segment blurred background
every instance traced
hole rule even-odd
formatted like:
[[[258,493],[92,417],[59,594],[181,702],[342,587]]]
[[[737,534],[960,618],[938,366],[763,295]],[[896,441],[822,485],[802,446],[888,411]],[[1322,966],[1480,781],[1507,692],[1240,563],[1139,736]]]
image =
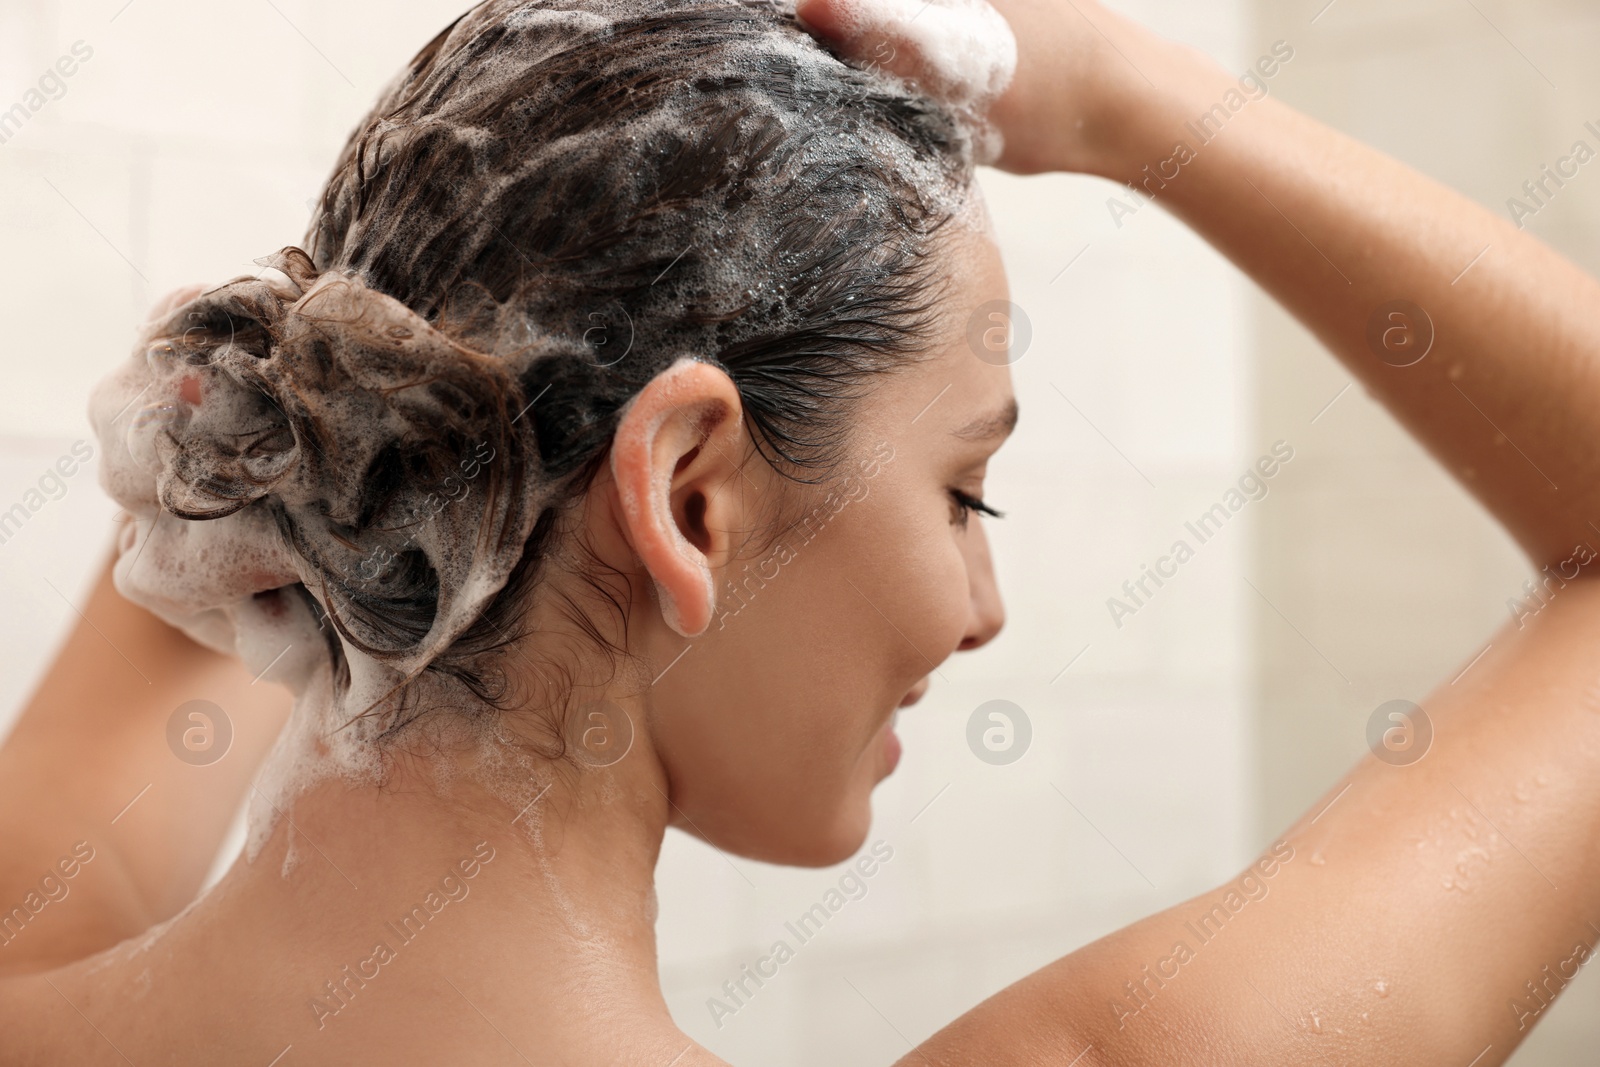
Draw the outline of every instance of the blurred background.
[[[982,177],[1032,343],[1015,367],[1024,415],[1019,433],[993,466],[987,497],[1009,516],[990,525],[1011,620],[991,647],[947,664],[926,701],[900,719],[907,757],[878,792],[872,840],[893,856],[779,974],[730,1015],[709,1004],[799,916],[838,884],[839,871],[792,871],[733,859],[674,834],[660,867],[660,947],[668,1002],[686,1031],[734,1063],[884,1065],[988,994],[1076,947],[1233,876],[1364,754],[1367,718],[1390,698],[1417,700],[1461,671],[1505,620],[1531,570],[1509,541],[1317,344],[1205,245],[1156,207],[1114,212],[1115,185],[1070,175],[1021,179],[986,171]],[[254,271],[251,259],[301,239],[314,195],[348,132],[398,66],[461,11],[463,0],[231,0],[10,0],[0,8],[0,112],[22,102],[26,115],[0,125],[0,292],[7,388],[0,392],[0,510],[12,505],[88,430],[84,407],[91,384],[126,351],[149,303],[173,287]],[[1146,0],[1113,5],[1243,71],[1281,40],[1294,50],[1270,92],[1501,211],[1522,186],[1600,125],[1600,6],[1571,0]],[[85,469],[0,544],[0,727],[7,726],[67,628],[109,541],[113,510]],[[1106,602],[1143,572],[1278,441],[1294,451],[1266,487],[1135,613],[1115,619]],[[1592,1064],[1600,1044],[1600,979],[1585,974],[1548,1013],[1513,1062],[1522,1067]],[[1591,271],[1600,268],[1600,167],[1585,168],[1527,227]],[[1021,710],[1032,736],[1005,765],[980,760],[966,738],[976,708],[999,699]],[[61,56],[74,56],[74,74],[29,97]]]

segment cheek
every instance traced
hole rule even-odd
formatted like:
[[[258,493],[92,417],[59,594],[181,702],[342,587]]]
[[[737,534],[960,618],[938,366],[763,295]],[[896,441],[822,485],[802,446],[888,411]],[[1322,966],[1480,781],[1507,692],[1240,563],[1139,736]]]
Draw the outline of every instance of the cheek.
[[[866,498],[851,501],[814,528],[788,537],[788,563],[736,567],[718,583],[719,607],[710,629],[652,690],[658,750],[670,766],[677,804],[723,848],[781,862],[847,855],[865,831],[866,800],[881,775],[880,729],[908,690],[953,652],[964,634],[969,610],[965,566],[946,514],[923,497],[919,510],[875,484]]]
[[[858,753],[916,681],[933,672],[961,643],[971,611],[965,561],[939,494],[907,490],[888,473],[868,486],[866,495],[850,501],[807,541],[796,543],[795,559],[779,581],[784,587],[768,602],[771,645],[755,654],[781,663],[791,685],[824,701],[828,729],[839,733],[825,742]]]
[[[922,494],[921,500],[896,500],[896,486],[886,486],[878,513],[865,516],[867,529],[861,556],[846,566],[860,591],[855,597],[855,609],[868,611],[870,622],[876,622],[877,643],[885,662],[896,662],[912,673],[911,683],[930,673],[956,650],[965,634],[970,613],[970,593],[966,563],[947,510],[936,494]]]

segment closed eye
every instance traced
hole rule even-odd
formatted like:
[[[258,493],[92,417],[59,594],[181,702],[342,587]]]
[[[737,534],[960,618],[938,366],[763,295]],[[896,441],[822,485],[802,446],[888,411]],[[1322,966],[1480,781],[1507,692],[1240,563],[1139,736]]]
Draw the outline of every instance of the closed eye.
[[[964,528],[972,512],[994,518],[1003,518],[1004,514],[981,499],[958,489],[951,489],[950,493],[957,512],[955,520]]]

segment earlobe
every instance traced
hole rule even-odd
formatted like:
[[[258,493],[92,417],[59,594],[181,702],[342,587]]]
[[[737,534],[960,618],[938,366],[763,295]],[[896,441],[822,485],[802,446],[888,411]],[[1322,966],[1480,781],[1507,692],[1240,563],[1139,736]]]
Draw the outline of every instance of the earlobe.
[[[686,357],[658,375],[626,406],[611,449],[611,468],[627,538],[654,581],[664,621],[679,635],[693,638],[706,630],[714,613],[716,600],[709,545],[697,547],[682,527],[673,501],[684,494],[711,494],[704,486],[732,462],[729,447],[741,429],[742,410],[737,389],[724,371]]]

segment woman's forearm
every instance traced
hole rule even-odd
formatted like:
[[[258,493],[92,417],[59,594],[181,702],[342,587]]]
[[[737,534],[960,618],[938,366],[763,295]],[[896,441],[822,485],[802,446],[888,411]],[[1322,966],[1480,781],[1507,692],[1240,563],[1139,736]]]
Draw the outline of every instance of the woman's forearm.
[[[1096,161],[1101,175],[1132,185],[1120,198],[1140,209],[1153,198],[1197,230],[1317,335],[1363,384],[1503,523],[1539,566],[1568,562],[1580,541],[1600,546],[1600,424],[1600,283],[1534,238],[1451,190],[1268,97],[1251,101],[1236,77],[1187,49],[1145,35],[1123,40],[1118,47],[1156,83],[1123,100],[1115,149]]]
[[[101,950],[179,911],[197,892],[261,756],[281,728],[291,700],[277,685],[254,684],[239,662],[202,648],[116,593],[107,567],[102,573],[76,625],[0,752],[0,909],[27,908],[36,918],[19,919],[0,932],[0,969],[26,969]],[[175,712],[191,700],[209,700],[227,718],[231,734],[226,750],[185,751],[182,730],[209,726],[181,715],[175,739],[170,725]],[[212,721],[202,741],[221,745],[221,721]]]

